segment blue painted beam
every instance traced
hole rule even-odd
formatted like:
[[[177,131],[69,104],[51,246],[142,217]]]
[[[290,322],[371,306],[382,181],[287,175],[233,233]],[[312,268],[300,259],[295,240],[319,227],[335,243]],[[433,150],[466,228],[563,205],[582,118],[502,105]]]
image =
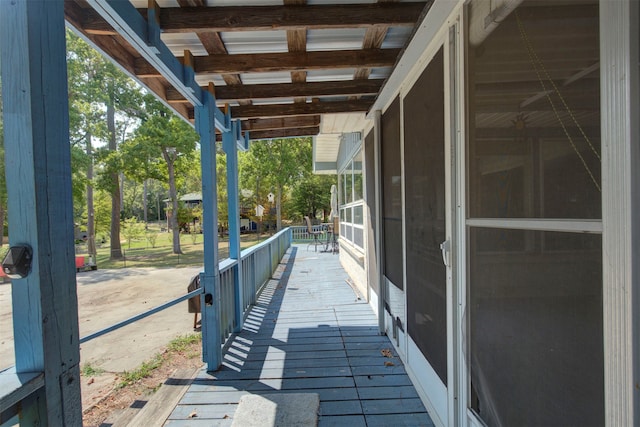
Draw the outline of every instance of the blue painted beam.
[[[195,107],[203,105],[203,97],[205,93],[193,78],[193,73],[185,70],[183,66],[160,39],[160,28],[156,19],[157,11],[153,8],[149,9],[149,17],[146,21],[129,1],[117,0],[88,0],[89,4],[132,46],[174,86]],[[222,132],[228,130],[224,114],[214,105],[214,115],[215,127]]]
[[[221,361],[220,302],[218,251],[218,227],[216,173],[216,163],[215,118],[214,113],[217,109],[214,98],[209,92],[205,92],[203,97],[204,105],[195,107],[195,117],[196,127],[201,139],[201,158],[202,180],[203,212],[204,262],[204,270],[201,274],[201,284],[203,291],[201,298],[202,324],[203,361],[207,363],[207,368],[210,372],[220,367]]]
[[[239,260],[241,255],[240,233],[239,187],[238,164],[238,143],[241,139],[238,138],[241,125],[239,121],[234,121],[230,131],[222,133],[222,145],[226,155],[227,198],[229,230],[229,257],[234,259]],[[244,291],[242,272],[243,271],[241,263],[237,263],[234,273],[234,293],[235,315],[235,332],[242,330],[244,315]]]
[[[23,405],[20,419],[21,425],[49,424],[54,425],[82,425],[79,366],[79,351],[73,214],[67,90],[64,1],[33,0],[29,1],[0,1],[0,56],[4,114],[6,180],[7,184],[10,245],[30,245],[33,252],[31,272],[26,277],[12,281],[13,315],[16,373],[44,372],[45,382],[43,397],[31,405]]]

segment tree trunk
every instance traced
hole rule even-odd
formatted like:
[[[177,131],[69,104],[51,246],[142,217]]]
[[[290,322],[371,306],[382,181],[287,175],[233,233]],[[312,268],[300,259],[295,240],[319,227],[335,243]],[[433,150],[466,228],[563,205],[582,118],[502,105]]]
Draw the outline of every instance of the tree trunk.
[[[143,185],[143,208],[144,214],[145,230],[148,229],[148,212],[147,197],[148,189],[147,184],[148,180],[146,179],[145,178]]]
[[[86,135],[86,153],[89,158],[89,163],[87,171],[87,185],[86,189],[87,205],[87,224],[88,246],[88,254],[92,257],[94,262],[97,253],[95,239],[95,216],[93,198],[93,188],[92,184],[93,176],[92,140],[92,136],[89,131]]]
[[[3,245],[4,237],[4,227],[5,211],[6,213],[5,206],[5,200],[0,200],[0,247],[4,246]]]
[[[112,187],[111,199],[112,199],[110,238],[110,260],[123,259],[120,237],[120,218],[121,204],[119,180],[118,172],[111,173]],[[114,151],[117,149],[116,142],[115,115],[115,108],[111,99],[107,107],[107,123],[109,134],[109,150]]]
[[[169,178],[169,195],[172,205],[172,213],[170,221],[170,225],[173,235],[173,254],[182,254],[180,243],[180,233],[178,221],[178,202],[175,181],[174,158],[169,153],[165,152],[163,154],[167,162]]]
[[[282,192],[282,187],[278,185],[277,189],[276,200],[276,217],[277,215],[276,231],[279,232],[282,228],[282,214],[281,210]]]

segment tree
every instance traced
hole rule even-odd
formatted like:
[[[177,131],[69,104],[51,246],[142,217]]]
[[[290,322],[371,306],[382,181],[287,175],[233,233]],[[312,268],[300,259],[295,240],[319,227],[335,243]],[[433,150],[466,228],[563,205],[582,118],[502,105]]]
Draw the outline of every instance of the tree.
[[[337,180],[335,175],[317,175],[309,174],[297,185],[294,188],[292,192],[292,207],[301,217],[307,215],[314,218],[319,210],[326,210],[330,209],[331,198],[330,193],[331,185],[336,183]]]
[[[86,156],[92,157],[92,138],[95,136],[108,142],[107,150],[113,153],[117,151],[118,139],[123,139],[132,123],[137,121],[141,114],[140,106],[142,101],[140,88],[137,84],[78,37],[68,30],[67,35],[68,52],[67,57],[69,80],[70,122],[72,141],[84,141]],[[102,173],[107,175],[101,177],[99,184],[111,194],[111,259],[122,259],[120,235],[121,192],[119,178],[121,167],[119,156],[104,154],[100,157],[107,162],[106,167],[102,168]],[[91,181],[93,173],[93,164],[88,162],[86,177],[87,211],[88,231],[90,243],[94,237],[93,226],[93,186]]]
[[[136,217],[130,217],[132,218],[125,219],[122,224],[123,234],[128,244],[128,248],[131,249],[131,242],[134,240],[139,240],[145,236],[145,232],[144,225],[138,221]]]
[[[148,94],[145,98],[146,116],[134,133],[134,137],[122,145],[121,153],[126,160],[123,164],[127,175],[141,180],[151,178],[162,180],[168,180],[169,188],[169,197],[172,207],[170,221],[170,225],[173,235],[173,253],[178,254],[182,253],[180,245],[180,232],[177,215],[178,209],[178,199],[176,185],[176,169],[182,169],[182,157],[188,157],[194,152],[199,136],[189,125],[169,111],[166,107]],[[188,156],[180,156],[184,154]]]
[[[253,142],[248,152],[241,156],[241,187],[249,189],[256,189],[257,203],[261,194],[261,188],[271,188],[275,189],[276,217],[277,230],[282,229],[282,206],[283,196],[287,187],[311,172],[311,160],[312,140],[308,137],[303,138],[277,139]]]

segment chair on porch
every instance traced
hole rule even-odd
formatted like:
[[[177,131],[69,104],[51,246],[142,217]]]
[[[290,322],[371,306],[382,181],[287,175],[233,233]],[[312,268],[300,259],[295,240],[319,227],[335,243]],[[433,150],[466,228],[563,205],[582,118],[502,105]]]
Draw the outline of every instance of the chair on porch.
[[[317,253],[317,247],[318,245],[322,245],[322,243],[319,238],[323,233],[321,230],[315,231],[313,229],[310,218],[307,216],[304,217],[307,227],[307,232],[309,236],[313,236],[313,242],[309,243],[307,247],[307,251],[310,245],[314,245],[314,248]]]

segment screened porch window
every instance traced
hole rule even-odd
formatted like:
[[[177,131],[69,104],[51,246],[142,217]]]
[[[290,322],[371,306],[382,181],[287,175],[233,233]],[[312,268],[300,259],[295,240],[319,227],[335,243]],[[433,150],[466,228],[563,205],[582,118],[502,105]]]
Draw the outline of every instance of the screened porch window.
[[[360,149],[349,163],[340,173],[340,181],[343,186],[340,201],[340,237],[361,250],[364,250],[364,223],[363,208],[364,204],[363,195],[363,177],[362,173],[363,167],[362,150]]]
[[[584,1],[554,3],[526,1],[507,16],[496,18],[500,25],[490,33],[483,32],[483,16],[477,16],[484,2],[471,3],[469,10],[468,86],[468,206],[467,219],[469,262],[468,276],[469,360],[471,379],[471,407],[487,425],[604,425],[604,396],[602,302],[602,267],[600,141],[599,21],[598,2]]]

